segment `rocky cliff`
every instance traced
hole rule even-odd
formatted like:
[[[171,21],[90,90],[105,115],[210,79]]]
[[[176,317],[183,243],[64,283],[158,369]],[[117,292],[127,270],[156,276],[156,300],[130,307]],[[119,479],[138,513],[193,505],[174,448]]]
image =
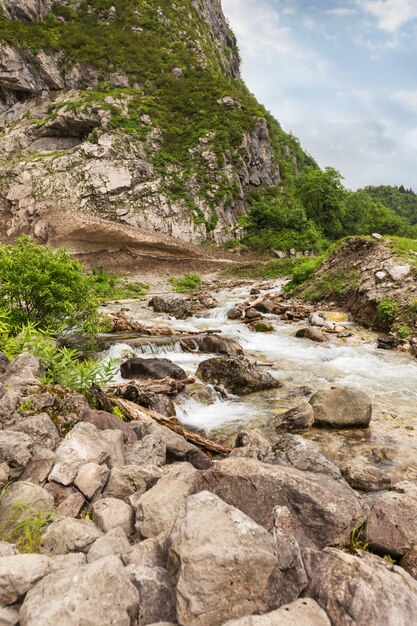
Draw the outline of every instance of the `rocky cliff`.
[[[236,41],[224,17],[219,0],[180,0],[173,2],[106,0],[0,0],[0,181],[0,238],[12,239],[21,233],[31,233],[38,241],[54,245],[62,243],[81,247],[89,242],[75,242],[85,223],[96,223],[96,246],[105,242],[110,223],[117,225],[119,235],[128,229],[128,241],[144,229],[196,244],[209,240],[219,243],[237,236],[239,216],[247,212],[252,190],[272,187],[283,194],[299,170],[309,160],[293,137],[286,135],[275,120],[259,105],[239,78],[239,57]],[[72,231],[60,237],[60,223],[65,214],[75,224]]]

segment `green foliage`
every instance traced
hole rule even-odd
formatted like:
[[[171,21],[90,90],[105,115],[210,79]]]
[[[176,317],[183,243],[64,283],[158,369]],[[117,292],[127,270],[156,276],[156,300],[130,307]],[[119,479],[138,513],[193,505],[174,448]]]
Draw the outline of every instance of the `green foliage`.
[[[284,290],[289,291],[302,284],[308,280],[314,273],[318,268],[324,260],[325,256],[311,258],[301,263],[293,268],[291,275],[291,281],[285,286]]]
[[[112,413],[118,417],[123,421],[126,421],[126,416],[123,410],[119,407],[115,406],[116,407],[112,407]]]
[[[91,274],[92,288],[94,293],[101,302],[110,300],[123,299],[129,299],[140,298],[147,294],[149,287],[148,284],[123,280],[120,276],[109,273],[103,266],[93,269]]]
[[[316,302],[325,299],[333,298],[340,299],[346,294],[346,292],[358,286],[360,281],[360,276],[356,270],[352,269],[353,270],[343,270],[336,272],[328,272],[323,274],[312,287],[307,289],[302,293],[305,299],[312,302]]]
[[[361,537],[363,528],[363,524],[359,526],[356,526],[353,530],[351,534],[350,541],[348,547],[349,552],[355,556],[358,550],[367,551],[369,546],[369,542],[364,542]]]
[[[38,511],[33,509],[33,505],[23,502],[14,502],[4,513],[0,521],[0,540],[16,544],[17,547],[21,553],[39,553],[43,533],[45,529],[53,520],[53,513],[49,511]],[[5,497],[11,485],[7,484],[0,493],[0,503]]]
[[[113,378],[117,368],[114,360],[106,361],[90,359],[80,360],[80,356],[77,350],[65,347],[58,348],[55,340],[46,332],[35,328],[33,324],[29,323],[21,329],[17,336],[0,335],[0,345],[1,349],[9,359],[27,351],[37,357],[45,370],[41,381],[45,384],[60,384],[85,395],[89,399],[91,387],[95,384],[101,386],[106,384]]]
[[[274,331],[274,328],[272,324],[270,324],[263,322],[256,322],[250,326],[251,330],[258,333],[269,333]]]
[[[387,207],[391,209],[400,216],[408,219],[412,225],[417,225],[417,196],[412,189],[406,189],[401,185],[400,187],[387,185],[383,186],[369,186],[364,189],[374,200],[377,200]]]
[[[172,287],[174,292],[183,293],[200,289],[202,283],[202,279],[200,275],[196,274],[188,274],[183,277],[179,278],[173,277],[169,279],[169,281]]]
[[[404,324],[397,327],[395,331],[398,338],[402,341],[407,341],[411,336],[412,332],[410,328],[407,324]]]
[[[60,330],[63,326],[68,327],[90,324],[97,319],[96,306],[97,302],[91,287],[91,282],[78,261],[72,259],[64,249],[54,252],[43,246],[37,245],[27,237],[20,237],[14,246],[0,244],[0,308],[9,313],[8,322],[13,330],[17,330],[22,326],[30,322],[36,324],[39,328]]]
[[[24,399],[19,405],[17,409],[18,412],[24,412],[33,409],[33,399],[31,398],[26,398],[28,399]]]
[[[377,306],[377,315],[378,319],[381,323],[387,327],[390,327],[398,309],[396,302],[392,300],[388,299],[380,302]]]
[[[268,261],[259,261],[234,264],[221,272],[222,276],[229,277],[235,277],[252,279],[257,280],[272,279],[290,276],[294,268],[303,263],[305,259],[291,258],[285,258],[283,259],[275,259]]]

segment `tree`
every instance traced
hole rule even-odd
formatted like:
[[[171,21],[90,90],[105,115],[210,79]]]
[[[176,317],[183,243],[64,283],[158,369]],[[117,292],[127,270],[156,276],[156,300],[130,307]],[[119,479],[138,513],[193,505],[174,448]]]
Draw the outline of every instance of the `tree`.
[[[324,171],[310,167],[306,167],[299,177],[296,184],[298,196],[306,211],[307,217],[315,222],[325,236],[335,240],[343,234],[343,227],[342,222],[345,209],[345,203],[346,191],[342,183],[342,176],[338,171],[328,166]]]
[[[15,246],[7,245],[0,245],[0,308],[8,312],[11,328],[16,330],[31,321],[39,328],[47,328],[54,330],[82,325],[95,320],[97,303],[92,280],[84,271],[83,265],[70,257],[63,248],[55,252],[37,244],[27,237],[20,237]]]

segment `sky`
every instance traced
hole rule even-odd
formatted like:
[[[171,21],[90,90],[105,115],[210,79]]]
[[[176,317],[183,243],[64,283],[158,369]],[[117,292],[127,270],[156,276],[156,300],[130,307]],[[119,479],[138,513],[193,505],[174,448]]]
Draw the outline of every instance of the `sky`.
[[[253,93],[276,117],[285,131],[291,132],[300,139],[303,148],[313,156],[321,167],[332,166],[339,170],[345,178],[344,184],[351,189],[371,185],[387,184],[400,185],[417,190],[417,0],[222,0],[223,10],[237,37],[242,59],[242,76]]]

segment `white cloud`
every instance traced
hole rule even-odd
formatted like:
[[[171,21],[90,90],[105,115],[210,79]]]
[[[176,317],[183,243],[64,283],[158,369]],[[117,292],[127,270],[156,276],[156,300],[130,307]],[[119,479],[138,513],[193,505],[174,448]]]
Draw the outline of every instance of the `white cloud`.
[[[394,92],[391,96],[391,100],[401,105],[405,108],[413,112],[417,115],[417,89],[412,90],[401,90]]]
[[[326,14],[338,17],[346,17],[351,16],[357,14],[357,13],[356,9],[344,7],[346,8],[337,8],[329,9],[325,11]]]
[[[416,19],[417,19],[417,4],[416,0],[357,0],[358,6],[376,18],[379,29],[389,32],[395,32],[404,25]]]

